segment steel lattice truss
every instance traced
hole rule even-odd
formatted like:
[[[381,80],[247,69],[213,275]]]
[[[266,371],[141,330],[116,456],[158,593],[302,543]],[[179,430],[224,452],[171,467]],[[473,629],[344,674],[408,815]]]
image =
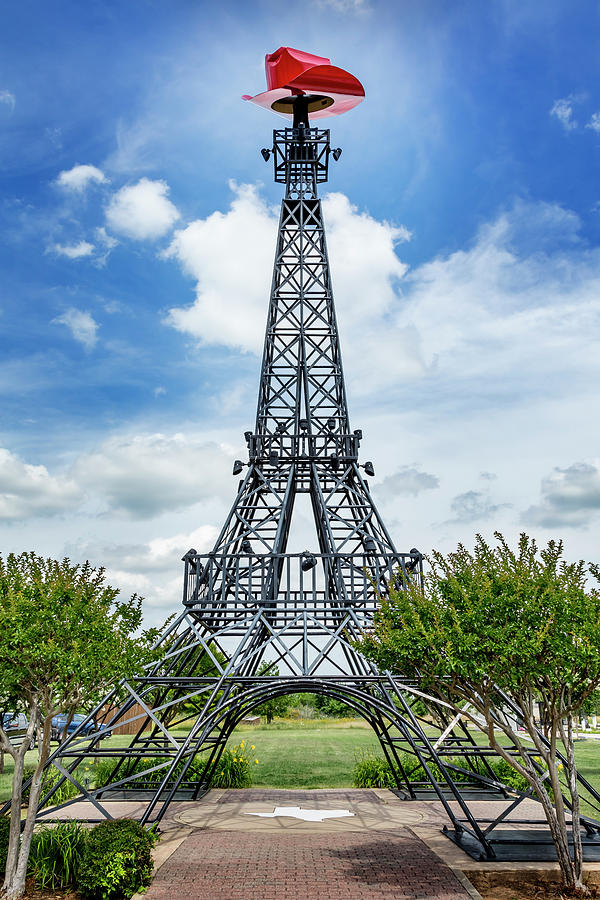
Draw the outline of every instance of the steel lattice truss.
[[[234,475],[246,470],[229,515],[211,553],[201,557],[194,549],[185,554],[183,611],[160,638],[162,658],[132,683],[121,683],[89,718],[111,708],[102,731],[84,738],[84,724],[62,744],[50,761],[64,777],[44,798],[42,816],[53,816],[82,797],[94,804],[91,819],[110,817],[110,799],[144,800],[143,823],[160,821],[172,800],[199,798],[207,790],[233,728],[258,705],[278,695],[300,692],[320,693],[345,702],[371,724],[396,775],[397,791],[406,798],[428,796],[443,802],[456,837],[487,857],[495,855],[488,834],[495,826],[478,823],[471,806],[472,798],[509,796],[488,764],[493,751],[477,746],[469,729],[442,701],[419,691],[419,685],[378,672],[351,644],[371,626],[379,595],[390,585],[421,577],[421,554],[397,552],[372,499],[363,470],[372,475],[372,463],[359,467],[358,457],[361,434],[350,427],[318,184],[327,181],[330,154],[329,131],[301,126],[274,131],[273,153],[275,180],[287,187],[281,211],[254,432],[247,432],[248,463],[235,463]],[[310,494],[319,552],[286,553],[296,493]],[[110,776],[103,788],[91,788],[80,775],[83,761],[109,760]],[[133,724],[137,729],[127,748],[110,748],[102,739],[115,728]],[[67,779],[78,787],[79,797],[57,807],[52,798]],[[413,781],[411,770],[421,765],[422,781]],[[528,795],[512,791],[515,808]],[[265,661],[280,674],[270,676]]]

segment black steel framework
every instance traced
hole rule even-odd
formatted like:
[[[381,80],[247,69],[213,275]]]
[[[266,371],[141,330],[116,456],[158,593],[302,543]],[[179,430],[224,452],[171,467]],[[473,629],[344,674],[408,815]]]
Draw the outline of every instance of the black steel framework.
[[[257,706],[275,696],[299,692],[319,693],[344,701],[371,724],[396,775],[396,790],[402,798],[437,797],[449,815],[449,834],[471,852],[489,859],[496,855],[492,831],[509,816],[505,811],[493,821],[481,822],[473,812],[472,799],[513,797],[510,814],[531,794],[514,792],[498,782],[488,762],[494,751],[478,746],[466,724],[441,700],[421,691],[418,684],[377,671],[351,644],[371,626],[379,597],[391,585],[422,577],[420,552],[398,553],[373,501],[365,475],[373,475],[372,463],[359,464],[360,431],[350,427],[318,184],[327,181],[331,151],[328,131],[310,127],[300,109],[292,127],[274,131],[272,150],[262,150],[265,159],[273,155],[275,181],[286,185],[280,219],[254,432],[246,432],[249,462],[235,461],[234,474],[245,472],[229,515],[211,553],[202,556],[191,549],[184,557],[183,611],[160,638],[161,660],[132,682],[120,684],[88,718],[112,708],[101,731],[86,737],[83,725],[61,745],[50,761],[64,777],[43,799],[41,816],[58,816],[60,810],[84,797],[94,806],[90,821],[111,816],[107,801],[126,798],[145,801],[141,822],[159,822],[173,799],[198,799],[207,790],[232,730]],[[287,553],[287,543],[297,493],[310,495],[319,552]],[[82,761],[109,760],[114,764],[107,785],[91,789],[80,774]],[[117,727],[134,723],[137,730],[127,748],[110,748],[102,739]],[[52,798],[66,779],[81,792],[78,797],[57,807]],[[420,765],[423,780],[414,782],[410,771]],[[583,820],[589,835],[598,829],[595,821]],[[587,795],[600,800],[591,787]]]

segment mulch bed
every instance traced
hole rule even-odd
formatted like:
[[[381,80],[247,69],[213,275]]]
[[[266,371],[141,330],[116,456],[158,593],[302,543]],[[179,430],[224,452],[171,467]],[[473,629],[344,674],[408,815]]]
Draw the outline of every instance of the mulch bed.
[[[37,888],[33,876],[27,879],[26,893],[24,895],[24,900],[82,900],[82,896],[79,892],[69,889],[44,890]]]
[[[485,900],[573,900],[573,895],[562,891],[558,883],[542,876],[538,872],[492,873],[477,871],[468,871],[467,876],[472,885],[476,888]],[[590,898],[600,898],[600,893],[597,886],[590,886]]]

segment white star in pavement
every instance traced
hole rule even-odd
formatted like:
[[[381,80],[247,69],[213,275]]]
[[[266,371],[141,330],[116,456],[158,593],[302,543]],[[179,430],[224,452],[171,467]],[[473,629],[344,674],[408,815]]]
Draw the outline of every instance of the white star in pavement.
[[[322,822],[326,819],[331,818],[354,816],[349,810],[327,810],[303,809],[300,807],[276,807],[272,813],[254,812],[247,812],[246,815],[252,815],[266,818],[283,817],[291,817],[308,821]]]

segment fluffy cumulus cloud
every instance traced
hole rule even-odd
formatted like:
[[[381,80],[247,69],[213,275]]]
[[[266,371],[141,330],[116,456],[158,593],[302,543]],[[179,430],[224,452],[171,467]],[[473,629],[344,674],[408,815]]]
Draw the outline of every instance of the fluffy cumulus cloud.
[[[57,255],[66,257],[73,260],[91,256],[94,250],[94,245],[84,240],[74,244],[53,244],[48,248],[48,252],[54,253]]]
[[[173,308],[169,311],[167,322],[178,330],[191,335],[203,343],[222,344],[258,353],[263,339],[277,224],[277,212],[265,204],[254,187],[232,185],[234,198],[227,213],[215,212],[206,219],[197,220],[177,232],[164,256],[177,261],[185,273],[196,281],[196,299],[192,305]]]
[[[89,312],[79,310],[75,308],[69,308],[59,316],[52,320],[52,324],[60,324],[66,326],[69,330],[73,338],[84,346],[87,350],[91,350],[95,345],[97,341],[97,337],[98,325]]]
[[[466,404],[485,395],[489,405],[498,394],[547,388],[546,377],[563,391],[567,374],[581,380],[597,376],[597,355],[592,338],[600,324],[600,252],[578,240],[579,217],[555,204],[518,202],[480,229],[470,247],[409,270],[399,257],[402,242],[410,236],[403,227],[377,220],[352,206],[343,194],[331,194],[323,201],[335,297],[347,377],[353,397],[399,391],[414,383],[439,385],[440,397],[452,395],[452,402]],[[222,344],[259,354],[262,344],[276,227],[276,212],[267,206],[254,187],[235,187],[234,199],[227,213],[217,212],[177,232],[167,252],[196,283],[194,303],[171,308],[166,322],[204,343]]]
[[[563,128],[567,131],[575,130],[578,126],[578,124],[574,117],[573,105],[575,99],[572,97],[557,99],[550,110],[550,115],[556,118]]]
[[[112,437],[92,452],[79,457],[73,468],[73,474],[77,481],[99,496],[110,511],[134,518],[150,518],[166,511],[179,510],[216,496],[221,492],[231,492],[230,455],[224,448],[214,443],[183,435],[144,434],[131,437]]]
[[[205,343],[222,344],[258,354],[262,346],[279,211],[268,206],[253,185],[233,186],[234,198],[227,213],[216,212],[205,219],[196,221],[176,233],[164,257],[178,260],[185,273],[196,280],[196,299],[192,305],[172,308],[167,316],[167,323]],[[381,374],[372,364],[373,353],[386,361],[388,379],[422,371],[418,338],[412,324],[405,326],[393,319],[398,300],[396,288],[408,268],[395,254],[395,246],[411,236],[405,228],[377,220],[352,206],[344,195],[337,193],[326,196],[323,205],[334,287],[339,306],[344,350],[357,360],[353,375],[357,388],[367,382],[373,389]],[[230,264],[233,253],[235,265]]]
[[[48,515],[77,508],[86,503],[85,510],[110,516],[151,519],[164,513],[182,510],[215,499],[218,507],[223,501],[229,502],[232,494],[231,462],[233,454],[226,448],[196,436],[152,434],[139,434],[131,436],[113,435],[90,452],[80,454],[69,467],[51,474],[45,466],[29,464],[7,449],[0,448],[0,520],[25,519],[33,516]],[[154,559],[152,565],[163,566],[161,561],[173,554],[181,542],[196,541],[198,551],[204,551],[214,536],[214,527],[211,523],[188,538],[179,534],[168,538],[155,538],[143,552],[144,565]],[[139,557],[141,549],[136,545],[132,550],[119,550],[120,559]]]
[[[416,496],[424,491],[434,489],[439,486],[439,480],[437,476],[422,471],[416,466],[402,466],[397,471],[383,479],[374,488],[377,496],[383,500],[393,499],[400,496]]]
[[[56,180],[57,185],[64,189],[78,193],[83,193],[91,183],[101,184],[107,181],[106,177],[102,171],[93,165],[77,165],[70,169],[61,171]]]
[[[578,527],[587,527],[600,511],[600,467],[598,462],[579,462],[564,468],[556,468],[541,481],[541,502],[527,511],[524,516],[525,521],[547,528]]]
[[[143,177],[138,183],[123,187],[112,196],[106,209],[106,221],[112,231],[135,240],[156,240],[170,231],[179,216],[178,210],[168,198],[169,188],[166,182],[159,180],[153,181]]]
[[[7,521],[21,520],[41,516],[48,516],[70,512],[81,503],[83,495],[81,489],[73,479],[63,476],[51,476],[45,466],[28,464],[6,449],[0,447],[0,520]]]

